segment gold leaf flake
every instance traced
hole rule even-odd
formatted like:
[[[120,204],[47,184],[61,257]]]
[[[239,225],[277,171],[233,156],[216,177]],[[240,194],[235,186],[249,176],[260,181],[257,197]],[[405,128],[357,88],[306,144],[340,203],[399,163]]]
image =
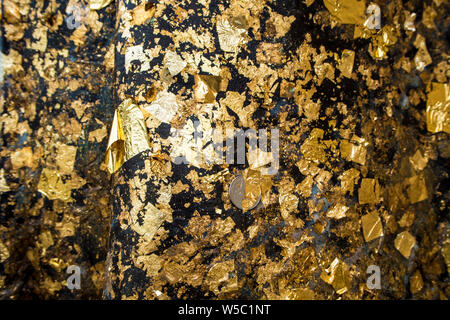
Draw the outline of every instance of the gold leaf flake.
[[[165,61],[165,65],[171,75],[174,76],[181,72],[186,66],[187,62],[182,59],[179,55],[172,51],[168,50],[165,55],[164,59]]]
[[[365,241],[369,242],[382,236],[383,236],[383,228],[378,214],[376,211],[372,211],[361,218],[362,227]]]
[[[327,283],[332,285],[335,290],[337,294],[341,295],[348,291],[350,287],[350,278],[349,269],[346,263],[342,262],[336,257],[329,267],[329,268],[324,270],[321,274],[321,279]]]
[[[427,99],[426,117],[427,121],[427,127],[428,131],[435,133],[440,132],[445,132],[450,134],[450,88],[449,84],[434,83],[434,81],[431,85],[431,89],[428,94]]]
[[[375,204],[379,202],[380,200],[380,187],[378,183],[377,179],[376,179],[364,178],[366,179],[362,179],[361,185],[358,192],[359,199],[359,203],[362,204]]]
[[[425,179],[423,175],[417,175],[408,179],[408,185],[407,192],[409,199],[411,203],[416,203],[427,199],[428,198],[428,194]]]
[[[162,122],[169,123],[176,114],[178,109],[178,105],[176,95],[165,90],[157,93],[155,100],[149,105],[144,107],[143,109],[150,114]]]
[[[351,161],[364,165],[366,160],[366,148],[362,145],[357,145],[347,141],[348,140],[343,140],[340,144],[340,150],[342,157],[343,157],[348,160]]]
[[[0,239],[0,263],[2,263],[7,259],[8,259],[10,255],[7,247]]]
[[[420,151],[421,150],[417,150],[415,154],[411,157],[410,156],[410,161],[413,166],[416,170],[421,171],[426,167],[428,160],[428,158],[424,157]]]
[[[419,270],[415,270],[417,271],[410,277],[410,289],[412,294],[415,294],[421,291],[423,287],[423,280],[421,274]]]
[[[237,52],[238,47],[244,40],[243,36],[246,32],[246,30],[235,27],[230,24],[228,20],[224,19],[218,21],[216,27],[219,39],[219,43],[221,48],[224,52]]]
[[[365,20],[365,1],[353,0],[323,0],[325,6],[333,17],[340,23],[345,24],[355,24],[362,25]]]
[[[115,113],[111,129],[106,153],[105,162],[110,173],[113,173],[119,169],[123,163],[137,154],[146,150],[150,149],[150,143],[148,139],[146,124],[145,123],[144,116],[138,106],[130,99],[127,99],[120,104]]]
[[[70,174],[73,170],[75,162],[75,158],[77,150],[77,147],[73,146],[66,145],[62,144],[64,145],[59,145],[57,148],[57,153],[56,164],[60,172],[61,173],[66,174]]]
[[[44,168],[41,173],[40,179],[38,185],[38,190],[45,195],[51,200],[59,199],[65,201],[71,201],[71,190],[78,188],[85,184],[85,180],[80,177],[76,175],[72,174],[72,176],[67,177],[61,174],[57,171],[46,168]]]
[[[360,172],[354,168],[351,168],[343,173],[340,177],[339,175],[339,179],[341,182],[341,186],[343,193],[350,192],[350,194],[353,194],[354,189],[354,185],[358,182],[360,174]]]
[[[19,149],[12,153],[11,158],[11,162],[13,169],[18,169],[22,167],[34,167],[35,165],[33,162],[33,153],[31,147],[24,147],[26,148]]]
[[[149,21],[149,19],[153,18],[154,15],[156,11],[156,8],[155,3],[151,2],[144,2],[134,8],[131,12],[132,18],[132,24],[137,25],[141,25]]]
[[[342,75],[348,78],[350,78],[352,74],[355,56],[355,52],[354,51],[345,49],[342,53],[342,57],[339,61],[338,69],[341,71]]]
[[[90,0],[89,3],[90,9],[93,10],[99,10],[106,7],[107,6],[114,1],[112,0]]]
[[[417,70],[421,72],[425,69],[426,66],[432,63],[432,59],[427,49],[426,44],[425,38],[421,35],[419,34],[418,33],[414,42],[414,46],[419,49],[418,50],[414,58],[415,65]]]
[[[207,75],[195,75],[194,96],[196,102],[205,103],[213,103],[215,100],[218,92],[220,88],[221,79],[219,76]]]
[[[397,250],[407,259],[409,258],[412,249],[415,245],[416,241],[415,238],[407,231],[405,231],[399,234],[398,234],[394,242],[394,244]]]
[[[8,185],[6,180],[4,176],[4,170],[2,167],[0,170],[0,193],[6,192],[10,191],[10,187]]]
[[[344,205],[339,203],[340,204],[337,204],[326,213],[328,214],[326,214],[328,218],[339,219],[345,218],[346,217],[346,213],[349,209],[348,207]]]

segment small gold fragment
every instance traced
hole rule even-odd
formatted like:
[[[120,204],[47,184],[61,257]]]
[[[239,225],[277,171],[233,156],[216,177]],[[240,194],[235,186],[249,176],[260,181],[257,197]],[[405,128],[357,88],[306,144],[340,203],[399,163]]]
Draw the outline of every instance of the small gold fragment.
[[[352,24],[363,25],[365,18],[365,1],[353,0],[323,0],[325,6],[333,17],[340,23],[345,24]]]
[[[337,294],[341,295],[348,291],[350,287],[350,278],[349,269],[346,263],[342,262],[336,257],[328,269],[325,269],[321,274],[321,279],[327,283],[332,285],[335,290]]]
[[[423,280],[421,274],[419,270],[415,270],[417,271],[410,277],[410,289],[412,294],[415,294],[421,291],[423,287]]]
[[[361,185],[358,191],[359,201],[360,204],[375,204],[379,202],[380,200],[380,187],[378,183],[377,179],[366,178],[361,180]]]
[[[397,250],[407,259],[409,258],[412,248],[415,246],[416,242],[415,238],[407,231],[401,232],[403,233],[398,234],[394,242],[394,244]]]
[[[155,3],[151,2],[144,2],[134,8],[131,12],[132,18],[132,23],[135,25],[141,25],[149,21],[154,15],[156,11],[156,8]]]
[[[327,212],[327,217],[330,218],[337,219],[341,219],[346,217],[346,213],[349,209],[348,207],[344,205],[339,203],[340,204],[337,204],[331,209]]]
[[[105,160],[105,164],[106,164],[110,173],[113,173],[119,169],[123,163],[137,154],[146,150],[150,149],[150,144],[148,138],[146,124],[142,112],[137,105],[133,103],[132,99],[126,99],[119,106],[115,112],[108,143]]]
[[[366,242],[369,242],[382,236],[383,236],[383,228],[378,214],[376,211],[372,211],[361,218],[361,221],[363,230],[364,238]]]
[[[343,50],[341,59],[338,60],[339,64],[337,68],[341,71],[342,75],[348,78],[351,78],[354,63],[355,55],[355,51],[354,51],[347,49]]]
[[[409,183],[407,190],[407,192],[409,199],[411,203],[416,203],[427,199],[428,198],[428,194],[425,179],[426,178],[422,175],[417,175],[408,179],[408,183]]]
[[[415,65],[417,70],[421,72],[425,69],[426,66],[432,63],[432,59],[428,51],[426,45],[426,41],[425,39],[422,35],[418,34],[414,42],[414,46],[419,49],[418,50],[414,58]]]
[[[220,88],[221,79],[219,76],[207,75],[195,75],[194,96],[196,102],[205,103],[214,103],[215,100]]]

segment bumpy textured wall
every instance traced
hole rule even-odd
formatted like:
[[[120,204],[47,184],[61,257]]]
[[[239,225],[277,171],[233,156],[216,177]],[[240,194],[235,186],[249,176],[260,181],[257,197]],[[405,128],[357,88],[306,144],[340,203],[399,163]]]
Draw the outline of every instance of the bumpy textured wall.
[[[145,2],[127,0],[105,1],[2,1],[2,54],[0,182],[0,298],[91,298],[126,299],[217,298],[300,299],[448,299],[448,274],[450,251],[448,211],[449,118],[449,32],[448,3],[444,1],[373,1],[381,7],[381,28],[373,30],[364,25],[367,2],[356,0],[218,0]],[[262,174],[263,158],[241,164],[208,164],[213,154],[211,129],[280,129],[279,169],[275,175]],[[259,196],[260,204],[254,209],[241,211],[232,204],[227,190],[234,176],[244,175],[249,209]],[[77,264],[82,270],[81,289],[70,291],[66,286],[66,267]],[[366,284],[370,264],[381,267],[381,290],[370,290]],[[173,155],[184,154],[191,165],[175,163]]]

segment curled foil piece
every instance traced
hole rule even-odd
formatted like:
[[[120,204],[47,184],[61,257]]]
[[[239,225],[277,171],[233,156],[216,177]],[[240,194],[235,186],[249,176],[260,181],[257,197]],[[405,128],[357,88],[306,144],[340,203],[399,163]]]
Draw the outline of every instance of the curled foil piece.
[[[133,103],[132,99],[125,99],[115,112],[107,147],[105,162],[110,173],[116,172],[123,164],[125,162],[137,154],[146,150],[150,149],[150,144],[148,136],[143,113],[137,105]]]

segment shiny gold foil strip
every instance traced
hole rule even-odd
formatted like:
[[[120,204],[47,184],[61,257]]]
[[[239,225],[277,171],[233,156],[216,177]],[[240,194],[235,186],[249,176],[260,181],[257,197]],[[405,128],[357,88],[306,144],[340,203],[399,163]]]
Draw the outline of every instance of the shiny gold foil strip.
[[[143,113],[137,105],[133,103],[132,99],[125,99],[115,112],[113,122],[111,129],[106,153],[105,162],[110,173],[116,172],[123,164],[125,162],[137,154],[146,150],[150,149],[150,144],[148,136]]]

